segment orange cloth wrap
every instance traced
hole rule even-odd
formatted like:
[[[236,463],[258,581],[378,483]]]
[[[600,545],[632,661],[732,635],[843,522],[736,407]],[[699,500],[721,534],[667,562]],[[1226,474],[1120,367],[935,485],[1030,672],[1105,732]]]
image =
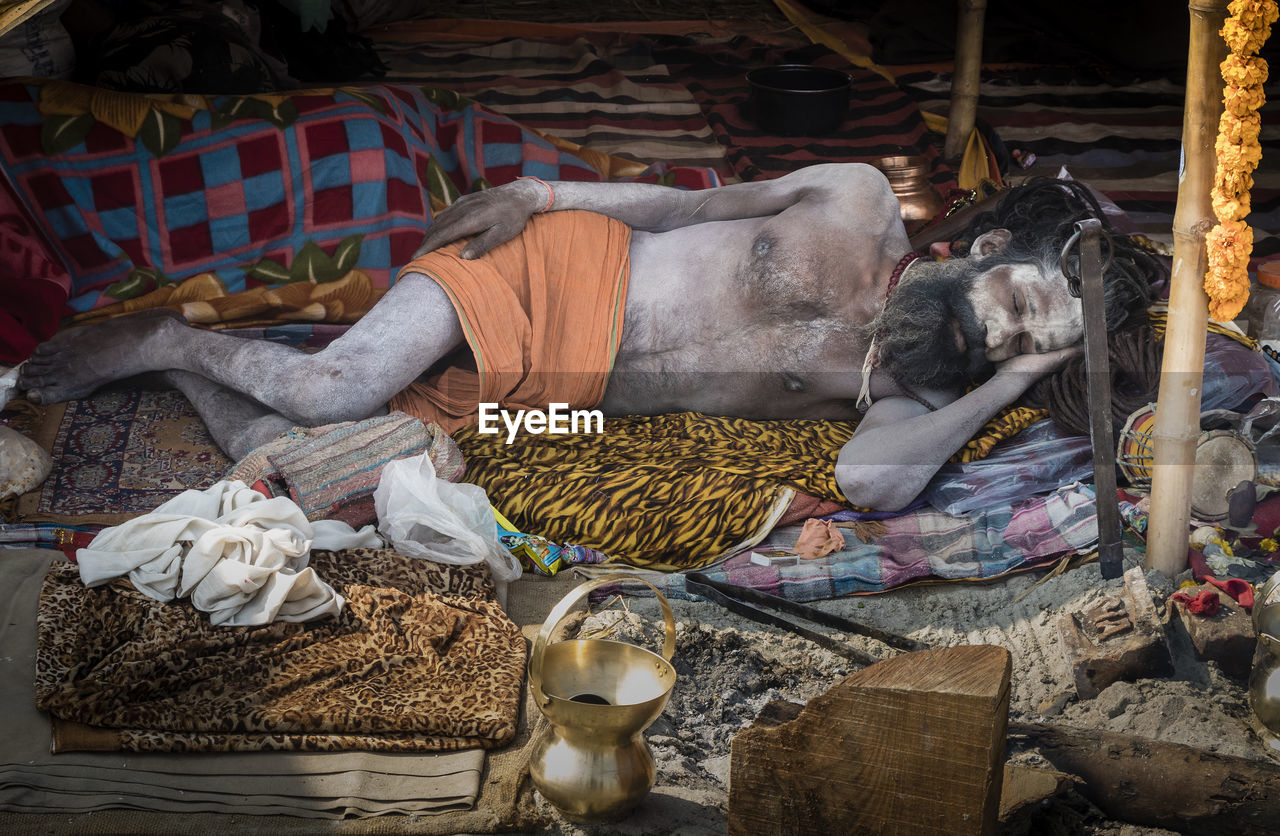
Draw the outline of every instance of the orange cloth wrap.
[[[570,409],[592,408],[601,402],[620,341],[629,273],[630,227],[606,216],[580,211],[560,211],[532,217],[521,234],[474,261],[458,258],[463,241],[414,259],[399,273],[422,272],[437,281],[449,294],[475,358],[475,370],[453,366],[414,383],[391,399],[390,407],[439,425],[448,433],[478,421],[478,403],[495,402],[506,408],[547,410],[552,402],[567,404]]]

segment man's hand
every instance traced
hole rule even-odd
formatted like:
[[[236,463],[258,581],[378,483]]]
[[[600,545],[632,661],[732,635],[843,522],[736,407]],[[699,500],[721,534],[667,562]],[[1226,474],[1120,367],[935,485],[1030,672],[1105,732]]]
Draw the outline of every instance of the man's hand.
[[[460,197],[457,201],[436,215],[418,250],[414,254],[415,258],[462,238],[473,237],[459,253],[463,259],[479,258],[497,246],[519,235],[532,215],[547,202],[546,188],[531,180],[518,180],[503,185]]]
[[[1034,381],[1063,367],[1069,360],[1083,355],[1085,347],[1081,344],[1043,353],[1019,354],[997,364],[997,375],[1016,375],[1025,376],[1027,387]]]

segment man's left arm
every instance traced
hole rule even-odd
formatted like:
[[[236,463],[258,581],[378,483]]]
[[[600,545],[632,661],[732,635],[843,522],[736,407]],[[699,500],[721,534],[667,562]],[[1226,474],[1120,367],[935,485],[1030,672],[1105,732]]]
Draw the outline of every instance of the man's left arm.
[[[863,417],[853,437],[843,447],[836,463],[836,479],[847,500],[856,506],[896,512],[913,502],[940,468],[1000,410],[1017,400],[1033,383],[1081,352],[1079,345],[1043,354],[1019,355],[1000,364],[992,378],[933,411],[907,396],[889,396],[876,401]]]
[[[462,238],[472,238],[459,253],[464,258],[476,258],[519,234],[533,214],[546,211],[583,210],[606,215],[640,231],[661,232],[706,222],[771,217],[813,195],[821,200],[850,199],[852,194],[866,198],[882,192],[891,194],[882,174],[870,166],[852,163],[811,165],[773,180],[738,183],[705,190],[686,190],[646,183],[559,181],[543,182],[530,177],[464,196],[436,216],[415,257]]]

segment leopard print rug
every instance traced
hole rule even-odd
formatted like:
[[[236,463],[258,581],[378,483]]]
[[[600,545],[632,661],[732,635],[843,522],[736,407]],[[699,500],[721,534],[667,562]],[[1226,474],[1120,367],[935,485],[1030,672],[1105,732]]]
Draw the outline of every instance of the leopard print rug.
[[[340,552],[313,552],[311,566],[348,600],[339,618],[307,623],[275,623],[260,627],[215,628],[188,603],[159,603],[139,593],[125,579],[91,590],[82,585],[74,564],[55,564],[46,577],[39,602],[36,683],[37,706],[70,727],[85,723],[105,732],[115,748],[131,751],[363,750],[427,751],[502,746],[515,736],[524,675],[526,640],[500,607],[485,565],[457,567],[404,557],[390,550],[359,549]]]

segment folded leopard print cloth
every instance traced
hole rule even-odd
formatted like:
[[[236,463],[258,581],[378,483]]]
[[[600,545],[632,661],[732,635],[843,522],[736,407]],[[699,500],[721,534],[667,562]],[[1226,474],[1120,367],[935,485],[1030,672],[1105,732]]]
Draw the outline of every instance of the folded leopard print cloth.
[[[314,750],[432,751],[501,746],[515,737],[527,646],[519,629],[500,608],[486,565],[452,566],[404,557],[390,550],[356,549],[339,552],[313,552],[310,564],[349,601],[339,617],[307,623],[275,623],[260,627],[212,627],[207,616],[186,603],[162,603],[140,594],[124,579],[90,590],[81,583],[75,564],[54,564],[46,577],[39,602],[36,684],[37,706],[54,717],[56,750],[197,751]]]

